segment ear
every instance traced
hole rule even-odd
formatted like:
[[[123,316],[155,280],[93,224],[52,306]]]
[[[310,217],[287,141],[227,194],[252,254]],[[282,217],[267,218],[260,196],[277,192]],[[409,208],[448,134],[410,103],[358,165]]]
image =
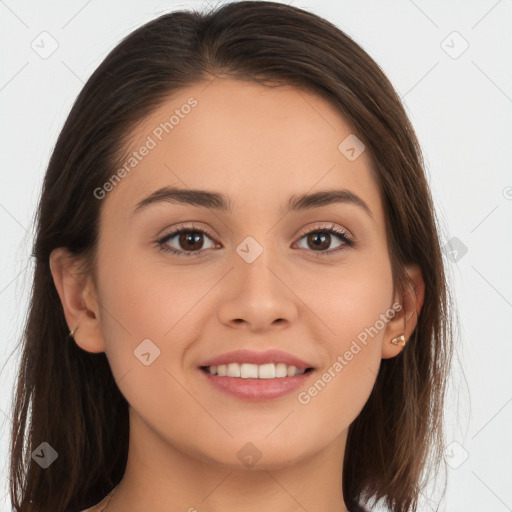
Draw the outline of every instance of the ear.
[[[403,334],[407,343],[417,324],[418,317],[422,307],[424,299],[424,289],[425,287],[420,267],[415,264],[406,267],[407,273],[412,280],[412,285],[407,287],[404,297],[395,296],[394,304],[400,304],[402,307],[388,323],[385,330],[382,348],[382,358],[385,359],[393,357],[399,354],[404,347],[400,342],[397,346],[390,341]]]
[[[105,346],[103,336],[100,326],[99,305],[92,277],[79,272],[79,262],[66,248],[61,247],[52,251],[50,255],[50,270],[63,307],[65,318],[70,330],[78,329],[74,336],[75,341],[84,351],[95,353],[105,351]]]

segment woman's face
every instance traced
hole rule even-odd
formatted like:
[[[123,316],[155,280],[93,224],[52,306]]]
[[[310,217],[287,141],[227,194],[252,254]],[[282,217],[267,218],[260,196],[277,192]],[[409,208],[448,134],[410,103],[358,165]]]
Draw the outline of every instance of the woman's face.
[[[181,90],[147,118],[132,135],[125,166],[102,190],[95,191],[102,208],[98,255],[97,319],[99,328],[92,351],[105,351],[119,388],[131,406],[132,435],[155,436],[166,445],[200,460],[238,468],[254,463],[267,468],[292,464],[329,446],[343,450],[346,431],[369,397],[383,357],[392,357],[387,321],[395,303],[382,204],[367,154],[339,113],[328,102],[315,95],[289,87],[271,88],[236,80],[219,78]],[[273,349],[299,359],[314,369],[300,376],[253,379],[209,375],[202,367],[215,358],[240,349],[260,354]],[[339,194],[337,200],[300,200],[293,209],[288,207],[304,194],[348,190],[358,201]],[[286,365],[286,356],[255,358],[228,356],[232,363],[274,362]],[[179,202],[176,195],[154,194],[163,188],[184,191]],[[223,197],[225,209],[218,197],[198,201],[198,190]],[[255,367],[268,377],[274,366]],[[252,375],[255,366],[243,366],[244,375]],[[188,228],[189,232],[168,237],[178,228]],[[345,235],[321,232],[332,227]]]

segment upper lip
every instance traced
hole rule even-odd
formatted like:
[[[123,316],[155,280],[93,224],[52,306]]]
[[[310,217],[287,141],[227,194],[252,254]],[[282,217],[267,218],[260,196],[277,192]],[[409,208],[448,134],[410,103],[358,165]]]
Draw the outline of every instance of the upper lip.
[[[298,370],[303,370],[314,367],[312,365],[295,356],[277,349],[271,349],[263,351],[256,351],[243,349],[222,354],[206,361],[199,366],[203,367],[210,366],[226,365],[232,363],[246,363],[260,365],[271,363],[276,364],[283,363],[289,366],[295,366]]]

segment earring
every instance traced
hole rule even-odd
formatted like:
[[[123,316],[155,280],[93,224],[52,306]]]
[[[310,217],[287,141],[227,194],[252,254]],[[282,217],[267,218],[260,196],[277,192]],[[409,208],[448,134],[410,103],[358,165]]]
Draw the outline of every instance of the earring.
[[[73,337],[72,338],[74,337],[74,333],[78,330],[79,327],[76,327],[75,329],[69,332],[69,336]]]
[[[403,345],[401,346],[405,346],[405,338],[404,334],[401,335],[391,340],[391,344],[392,343],[396,345],[397,345],[400,343]]]

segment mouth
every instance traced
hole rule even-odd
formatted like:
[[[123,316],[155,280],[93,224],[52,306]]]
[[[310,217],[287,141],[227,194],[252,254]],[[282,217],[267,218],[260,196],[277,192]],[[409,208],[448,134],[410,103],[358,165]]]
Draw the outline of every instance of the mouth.
[[[198,368],[200,374],[204,376],[204,382],[215,389],[242,400],[259,401],[274,399],[290,393],[306,383],[316,373],[313,365],[294,355],[277,349],[268,349],[264,351],[242,349],[220,355],[209,360],[203,361]]]
[[[199,373],[204,376],[205,382],[212,388],[237,399],[252,402],[261,402],[271,400],[288,395],[302,387],[306,387],[309,381],[316,372],[312,366],[301,369],[281,363],[276,364],[268,363],[259,365],[247,363],[230,363],[226,364],[199,367]]]
[[[231,363],[225,364],[206,366],[200,366],[200,369],[210,375],[221,377],[227,377],[243,379],[283,379],[300,375],[313,371],[314,367],[308,367],[300,369],[293,365],[288,365],[284,363],[269,363],[260,365],[249,363]]]

